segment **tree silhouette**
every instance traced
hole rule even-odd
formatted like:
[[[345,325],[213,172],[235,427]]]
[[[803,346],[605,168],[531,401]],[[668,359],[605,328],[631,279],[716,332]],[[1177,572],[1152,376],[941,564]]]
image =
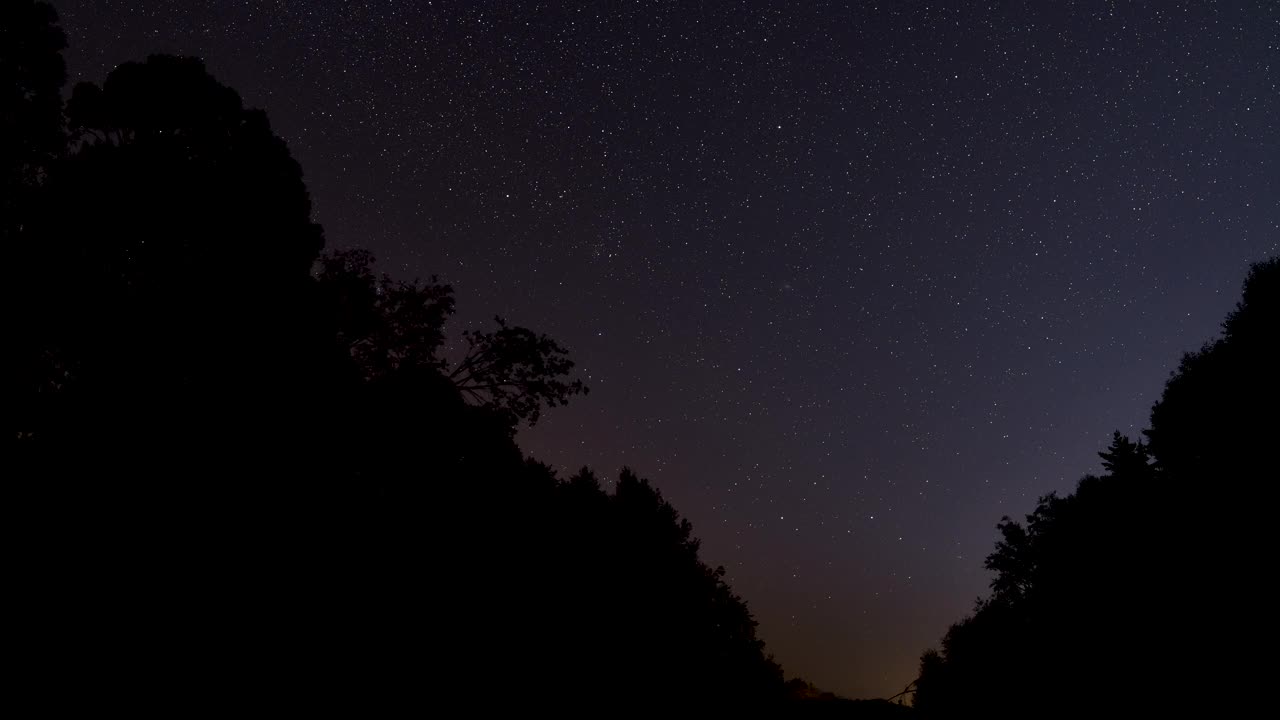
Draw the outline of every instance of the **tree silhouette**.
[[[450,371],[449,377],[467,398],[478,404],[498,409],[516,419],[536,425],[543,407],[554,407],[566,404],[571,396],[589,392],[581,380],[563,381],[575,365],[568,357],[567,351],[553,339],[522,327],[510,326],[500,317],[495,317],[498,329],[492,332],[468,331],[464,336],[468,347],[466,355],[460,363]]]
[[[545,673],[566,673],[578,681],[574,703],[609,710],[644,707],[704,707],[739,708],[780,703],[785,698],[780,668],[763,654],[763,644],[755,637],[755,623],[745,605],[724,582],[725,570],[702,564],[691,527],[650,483],[624,468],[610,493],[604,492],[594,474],[585,469],[567,481],[555,485],[551,512],[542,521],[555,523],[546,552],[531,549],[532,556],[544,558],[525,567],[540,567],[535,576],[555,578],[538,605],[538,615],[552,619],[532,644],[551,667],[537,672],[528,692],[536,696],[559,685]],[[520,536],[526,538],[548,537],[547,531]]]
[[[337,340],[356,362],[366,380],[380,378],[396,372],[414,370],[442,370],[446,363],[439,353],[445,339],[444,325],[455,309],[452,287],[437,283],[435,277],[428,283],[396,281],[384,274],[379,276],[373,271],[374,257],[369,251],[353,249],[327,253],[321,257],[317,274],[318,284],[335,320]]]
[[[1159,587],[1180,618],[1195,617],[1197,622],[1182,622],[1176,648],[1168,648],[1170,684],[1221,688],[1266,686],[1273,663],[1270,650],[1277,638],[1271,618],[1275,612],[1269,578],[1258,569],[1268,567],[1276,547],[1272,510],[1278,502],[1272,447],[1278,428],[1276,411],[1280,402],[1280,258],[1272,258],[1251,267],[1239,302],[1223,323],[1221,336],[1198,351],[1185,356],[1153,408],[1147,437],[1154,462],[1167,493],[1161,500],[1166,553],[1162,576],[1170,579]],[[1230,692],[1216,697],[1218,706],[1234,704],[1247,709],[1254,696]]]
[[[1156,464],[1175,478],[1195,480],[1211,475],[1234,475],[1243,481],[1269,469],[1259,453],[1274,435],[1274,425],[1266,419],[1274,416],[1274,400],[1280,379],[1273,370],[1280,365],[1280,339],[1277,332],[1277,318],[1280,312],[1280,258],[1253,265],[1246,280],[1243,295],[1235,310],[1223,321],[1221,337],[1197,351],[1184,356],[1176,373],[1170,378],[1159,402],[1152,409],[1151,426],[1146,432]]]
[[[451,360],[444,328],[454,309],[453,290],[437,280],[406,282],[375,273],[372,254],[354,249],[320,255],[322,238],[299,167],[260,111],[248,109],[196,59],[159,56],[115,68],[102,85],[80,84],[60,117],[60,34],[46,5],[21,1],[4,8],[6,40],[23,20],[23,42],[0,46],[0,70],[34,88],[5,97],[41,123],[13,125],[21,152],[6,159],[6,180],[33,190],[15,204],[24,220],[5,224],[30,280],[15,286],[27,319],[16,337],[12,414],[17,430],[13,529],[20,542],[16,613],[33,630],[21,653],[34,685],[52,698],[72,686],[92,701],[148,699],[166,708],[221,702],[237,708],[272,697],[289,708],[391,714],[474,697],[501,704],[619,713],[640,708],[760,708],[785,700],[780,668],[764,654],[751,613],[725,582],[725,571],[702,564],[691,527],[650,483],[625,470],[608,493],[587,469],[566,480],[520,452],[513,429],[586,392],[564,347],[545,335],[498,320],[497,330],[466,332],[464,356]],[[56,279],[28,271],[59,267]]]
[[[152,55],[143,63],[125,63],[112,71],[103,85],[77,84],[68,103],[68,126],[80,148],[68,183],[73,190],[86,183],[107,196],[86,193],[75,198],[94,220],[117,223],[134,233],[125,249],[133,278],[145,275],[149,263],[168,263],[165,267],[203,275],[231,273],[238,281],[256,274],[275,280],[278,274],[307,274],[322,244],[321,228],[310,219],[310,199],[301,179],[301,169],[291,157],[284,141],[273,133],[264,112],[245,108],[236,92],[213,79],[199,59]],[[146,213],[124,214],[137,208],[127,197],[144,197],[153,204]],[[231,252],[212,253],[209,243],[225,242]],[[115,190],[101,181],[108,177],[114,180]]]
[[[320,227],[311,221],[309,198],[298,167],[261,112],[244,109],[237,94],[211,78],[198,60],[156,56],[143,63],[128,63],[114,69],[102,86],[78,85],[67,108],[73,152],[49,173],[45,190],[58,211],[46,214],[32,233],[39,238],[23,260],[31,268],[57,268],[57,273],[23,285],[24,301],[40,331],[23,342],[39,361],[23,380],[27,403],[43,408],[29,417],[78,417],[77,428],[26,427],[25,432],[52,440],[58,433],[120,453],[143,438],[178,447],[214,432],[245,397],[297,397],[314,377],[315,344],[308,271],[321,243]],[[240,433],[247,432],[254,418],[241,416]],[[254,433],[276,434],[271,426],[252,428]],[[76,411],[48,409],[74,402]]]
[[[1226,692],[1244,679],[1249,687],[1264,683],[1271,642],[1268,580],[1258,575],[1275,548],[1268,517],[1275,493],[1272,475],[1267,439],[1274,436],[1280,320],[1280,259],[1254,265],[1246,280],[1242,300],[1223,325],[1223,337],[1184,358],[1152,412],[1148,446],[1117,433],[1101,457],[1105,475],[1085,477],[1067,497],[1045,496],[1023,524],[1004,517],[998,527],[1001,536],[985,566],[994,573],[990,596],[978,602],[973,615],[950,627],[939,652],[927,651],[921,661],[915,704],[922,714],[935,716],[1064,717],[1093,712],[1151,715],[1197,711],[1221,713],[1234,706],[1246,707],[1255,699]]]
[[[582,380],[569,378],[574,366],[565,348],[553,339],[523,327],[510,326],[499,316],[496,332],[467,331],[462,334],[468,351],[454,366],[441,354],[446,338],[444,326],[455,308],[452,288],[433,279],[426,283],[398,281],[373,271],[373,254],[363,250],[344,250],[321,256],[318,275],[319,287],[335,313],[339,341],[353,357],[367,380],[381,379],[398,372],[439,371],[460,391],[464,400],[507,416],[512,425],[523,420],[535,425],[543,409],[564,405],[572,396],[589,392]]]

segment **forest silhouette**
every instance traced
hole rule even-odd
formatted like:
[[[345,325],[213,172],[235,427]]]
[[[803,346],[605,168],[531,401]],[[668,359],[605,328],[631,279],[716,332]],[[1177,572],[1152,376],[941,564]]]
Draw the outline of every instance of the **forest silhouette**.
[[[65,40],[50,5],[23,0],[1,10],[0,80],[4,85],[4,213],[11,434],[11,519],[18,536],[27,680],[53,703],[144,701],[181,708],[212,703],[270,702],[279,707],[377,709],[514,705],[602,711],[647,707],[767,707],[787,700],[781,669],[763,651],[751,613],[724,581],[724,570],[701,563],[691,527],[648,481],[625,469],[608,490],[589,469],[566,479],[520,453],[515,430],[586,391],[565,349],[552,338],[503,321],[455,339],[463,357],[446,360],[453,290],[435,280],[407,282],[376,273],[370,253],[350,249],[325,254],[300,167],[261,111],[244,108],[238,93],[215,80],[198,59],[160,56],[118,66],[101,84],[79,83],[63,107]]]
[[[22,682],[52,709],[77,706],[244,707],[395,712],[423,708],[556,708],[571,712],[636,712],[643,709],[891,717],[913,710],[883,701],[842,701],[784,673],[765,651],[746,604],[700,556],[692,528],[649,482],[627,469],[608,485],[587,467],[567,478],[520,452],[516,430],[586,392],[565,347],[543,334],[504,322],[449,338],[454,290],[436,279],[404,281],[377,272],[372,254],[353,249],[326,252],[299,166],[267,120],[192,58],[156,56],[117,67],[100,84],[81,83],[65,98],[64,36],[48,3],[16,0],[0,8],[0,133],[3,137],[0,231],[5,245],[9,514]],[[1153,409],[1144,440],[1117,436],[1102,454],[1103,475],[1085,477],[1071,495],[1045,497],[1023,523],[1004,518],[993,554],[991,594],[921,659],[914,713],[934,717],[1045,717],[1104,711],[1148,715],[1262,692],[1270,661],[1269,514],[1275,496],[1270,443],[1276,431],[1280,260],[1255,264],[1219,339],[1184,358]]]
[[[1245,281],[1242,299],[1222,324],[1221,337],[1184,357],[1151,412],[1150,426],[1137,441],[1118,433],[1101,455],[1103,475],[1083,477],[1073,494],[1044,496],[1023,523],[1004,518],[998,527],[1000,538],[985,564],[994,573],[990,595],[978,602],[973,614],[951,627],[938,650],[924,653],[914,694],[916,709],[930,717],[1074,717],[1097,712],[1134,716],[1215,715],[1255,707],[1272,667],[1274,600],[1268,568],[1273,561],[1274,533],[1270,516],[1276,501],[1274,459],[1280,359],[1280,257],[1254,264]]]

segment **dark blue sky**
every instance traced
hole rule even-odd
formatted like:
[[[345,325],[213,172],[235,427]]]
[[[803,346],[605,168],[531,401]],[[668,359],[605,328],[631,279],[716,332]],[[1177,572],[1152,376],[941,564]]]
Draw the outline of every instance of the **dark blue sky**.
[[[607,473],[625,464],[650,477],[694,524],[709,564],[723,564],[758,618],[762,636],[787,671],[849,696],[892,695],[914,677],[917,659],[986,589],[982,566],[1001,516],[1028,513],[1041,493],[1070,490],[1115,429],[1136,434],[1180,354],[1209,338],[1235,301],[1248,263],[1278,251],[1280,7],[1273,3],[990,2],[986,3],[533,2],[59,0],[72,78],[100,81],[113,65],[154,52],[202,55],[213,73],[268,113],[304,168],[330,246],[368,246],[399,276],[438,274],[458,289],[458,330],[497,314],[562,339],[589,377],[593,392],[521,435],[524,449],[565,470],[587,464]]]

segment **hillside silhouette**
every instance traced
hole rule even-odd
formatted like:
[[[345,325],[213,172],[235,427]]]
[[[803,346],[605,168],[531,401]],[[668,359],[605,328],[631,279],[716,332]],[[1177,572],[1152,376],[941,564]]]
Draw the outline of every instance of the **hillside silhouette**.
[[[1117,434],[1101,454],[1103,474],[1083,478],[1071,495],[1046,495],[1023,523],[1004,518],[998,527],[1001,537],[985,566],[994,573],[989,596],[979,601],[973,614],[951,627],[939,650],[923,654],[914,705],[923,715],[935,717],[1072,717],[1091,712],[1143,716],[1199,711],[1216,714],[1255,706],[1272,662],[1272,596],[1267,572],[1275,546],[1269,515],[1276,497],[1273,451],[1280,366],[1280,257],[1253,265],[1236,309],[1224,320],[1221,337],[1183,358],[1152,410],[1144,441]]]
[[[101,84],[81,83],[62,106],[64,37],[48,4],[21,0],[0,9],[0,80],[4,85],[6,287],[11,486],[7,504],[18,543],[17,601],[24,682],[56,708],[117,705],[186,711],[199,707],[398,711],[442,707],[543,707],[603,713],[647,707],[768,708],[788,700],[780,668],[765,654],[749,610],[724,581],[724,570],[702,563],[691,527],[650,483],[628,469],[606,484],[588,469],[566,478],[524,455],[514,442],[515,430],[586,391],[565,348],[548,336],[502,321],[458,336],[463,358],[446,358],[454,290],[434,279],[408,282],[378,274],[371,254],[353,249],[325,253],[300,167],[261,111],[250,109],[195,58],[156,56],[116,67]]]

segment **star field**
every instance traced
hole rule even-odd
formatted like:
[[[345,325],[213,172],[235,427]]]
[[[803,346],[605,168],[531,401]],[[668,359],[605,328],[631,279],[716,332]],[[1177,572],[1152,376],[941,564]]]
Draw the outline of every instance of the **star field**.
[[[497,315],[555,336],[570,348],[593,391],[520,436],[524,449],[567,472],[588,463],[606,475],[625,463],[652,479],[693,523],[709,565],[723,564],[760,621],[760,634],[789,673],[849,696],[891,696],[915,676],[917,659],[986,589],[983,566],[1000,516],[1029,513],[1038,497],[1093,471],[1113,428],[1135,435],[1179,355],[1209,338],[1236,299],[1247,264],[1279,250],[1280,8],[1271,3],[866,3],[662,2],[606,3],[59,0],[72,80],[101,80],[114,65],[155,52],[200,55],[214,74],[266,111],[301,163],[330,247],[367,246],[399,277],[439,275],[458,289],[457,330]]]

